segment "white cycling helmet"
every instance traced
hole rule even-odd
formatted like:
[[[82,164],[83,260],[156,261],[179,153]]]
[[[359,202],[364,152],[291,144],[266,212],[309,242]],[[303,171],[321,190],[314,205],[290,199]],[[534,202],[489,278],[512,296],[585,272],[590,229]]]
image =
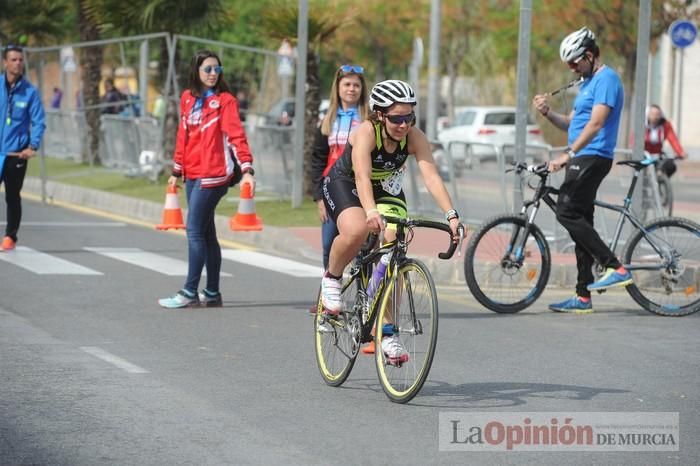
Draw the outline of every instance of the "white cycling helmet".
[[[570,62],[580,57],[593,45],[595,45],[595,35],[586,27],[584,27],[570,34],[561,42],[560,49],[560,56],[562,61],[566,62]]]
[[[399,80],[386,80],[376,84],[372,89],[369,98],[370,111],[374,111],[380,109],[385,109],[397,103],[416,105],[416,101],[415,92],[409,84]]]

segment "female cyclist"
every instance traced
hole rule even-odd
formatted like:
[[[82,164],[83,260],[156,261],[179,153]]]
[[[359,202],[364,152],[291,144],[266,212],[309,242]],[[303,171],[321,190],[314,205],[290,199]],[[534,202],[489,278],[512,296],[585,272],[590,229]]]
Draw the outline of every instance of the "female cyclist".
[[[446,220],[450,222],[454,240],[458,240],[459,216],[441,179],[432,156],[430,145],[424,133],[415,126],[415,114],[412,109],[416,104],[415,93],[409,84],[398,80],[387,80],[374,85],[369,97],[370,119],[362,123],[351,135],[341,157],[337,160],[324,180],[323,191],[325,206],[338,228],[339,233],[331,248],[328,266],[321,283],[322,304],[327,314],[338,314],[341,309],[341,280],[344,268],[358,253],[369,232],[378,233],[384,229],[383,215],[406,218],[407,208],[402,185],[406,162],[412,153],[415,157],[426,187],[445,214]],[[382,349],[388,358],[406,361],[408,356],[396,335],[383,338]],[[386,241],[395,239],[394,231],[386,231]]]

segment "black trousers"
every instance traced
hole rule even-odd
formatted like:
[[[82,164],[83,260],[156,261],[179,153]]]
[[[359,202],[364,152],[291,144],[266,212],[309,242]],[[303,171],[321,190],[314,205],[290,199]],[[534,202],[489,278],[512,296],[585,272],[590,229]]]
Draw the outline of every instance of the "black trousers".
[[[606,244],[600,237],[594,227],[594,204],[599,186],[612,167],[612,160],[607,158],[594,155],[576,157],[568,163],[565,179],[560,188],[560,193],[557,203],[557,220],[566,228],[575,244],[578,274],[576,289],[578,295],[584,297],[590,297],[590,293],[586,288],[594,279],[592,268],[595,261],[606,267],[619,268],[621,264]]]
[[[0,183],[4,183],[5,189],[5,198],[7,206],[7,222],[5,236],[9,236],[15,241],[17,241],[17,234],[20,225],[22,213],[21,198],[20,194],[27,169],[28,161],[14,156],[12,157],[6,157],[2,173],[0,177]]]

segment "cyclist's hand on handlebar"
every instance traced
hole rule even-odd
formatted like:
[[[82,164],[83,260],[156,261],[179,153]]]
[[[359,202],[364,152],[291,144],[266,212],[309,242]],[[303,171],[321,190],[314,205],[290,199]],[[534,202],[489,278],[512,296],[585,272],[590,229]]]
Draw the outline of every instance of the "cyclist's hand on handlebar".
[[[569,154],[563,151],[559,156],[552,160],[548,164],[548,170],[553,173],[558,171],[562,169],[570,160]]]
[[[452,240],[454,244],[462,240],[466,235],[466,227],[461,223],[460,223],[458,218],[452,218],[449,222],[452,233]]]
[[[383,218],[377,209],[370,209],[367,213],[366,223],[369,229],[372,233],[378,234],[384,230],[385,226],[385,222]]]

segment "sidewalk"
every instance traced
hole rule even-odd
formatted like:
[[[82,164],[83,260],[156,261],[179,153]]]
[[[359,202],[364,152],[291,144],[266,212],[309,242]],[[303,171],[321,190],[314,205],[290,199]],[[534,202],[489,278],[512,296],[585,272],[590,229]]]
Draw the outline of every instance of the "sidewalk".
[[[283,228],[264,225],[263,232],[234,232],[229,229],[229,218],[217,215],[216,220],[218,236],[223,240],[232,241],[243,247],[249,247],[316,265],[322,265],[321,236],[321,227],[305,227]],[[162,204],[65,184],[49,181],[47,187],[49,202],[69,208],[86,208],[123,217],[134,222],[153,226],[161,221],[163,208]],[[417,229],[412,243],[409,248],[409,255],[424,261],[431,271],[437,285],[465,285],[464,274],[464,257],[456,254],[451,260],[442,260],[436,255],[449,247],[449,237],[443,232],[427,229]],[[574,288],[577,273],[574,254],[553,254],[553,263],[548,286]],[[28,177],[24,182],[23,194],[40,200],[41,184],[38,178]],[[692,210],[696,217],[700,211],[700,195],[698,201],[691,203],[682,210]],[[691,177],[697,175],[700,181],[700,162],[696,169],[689,173]]]

